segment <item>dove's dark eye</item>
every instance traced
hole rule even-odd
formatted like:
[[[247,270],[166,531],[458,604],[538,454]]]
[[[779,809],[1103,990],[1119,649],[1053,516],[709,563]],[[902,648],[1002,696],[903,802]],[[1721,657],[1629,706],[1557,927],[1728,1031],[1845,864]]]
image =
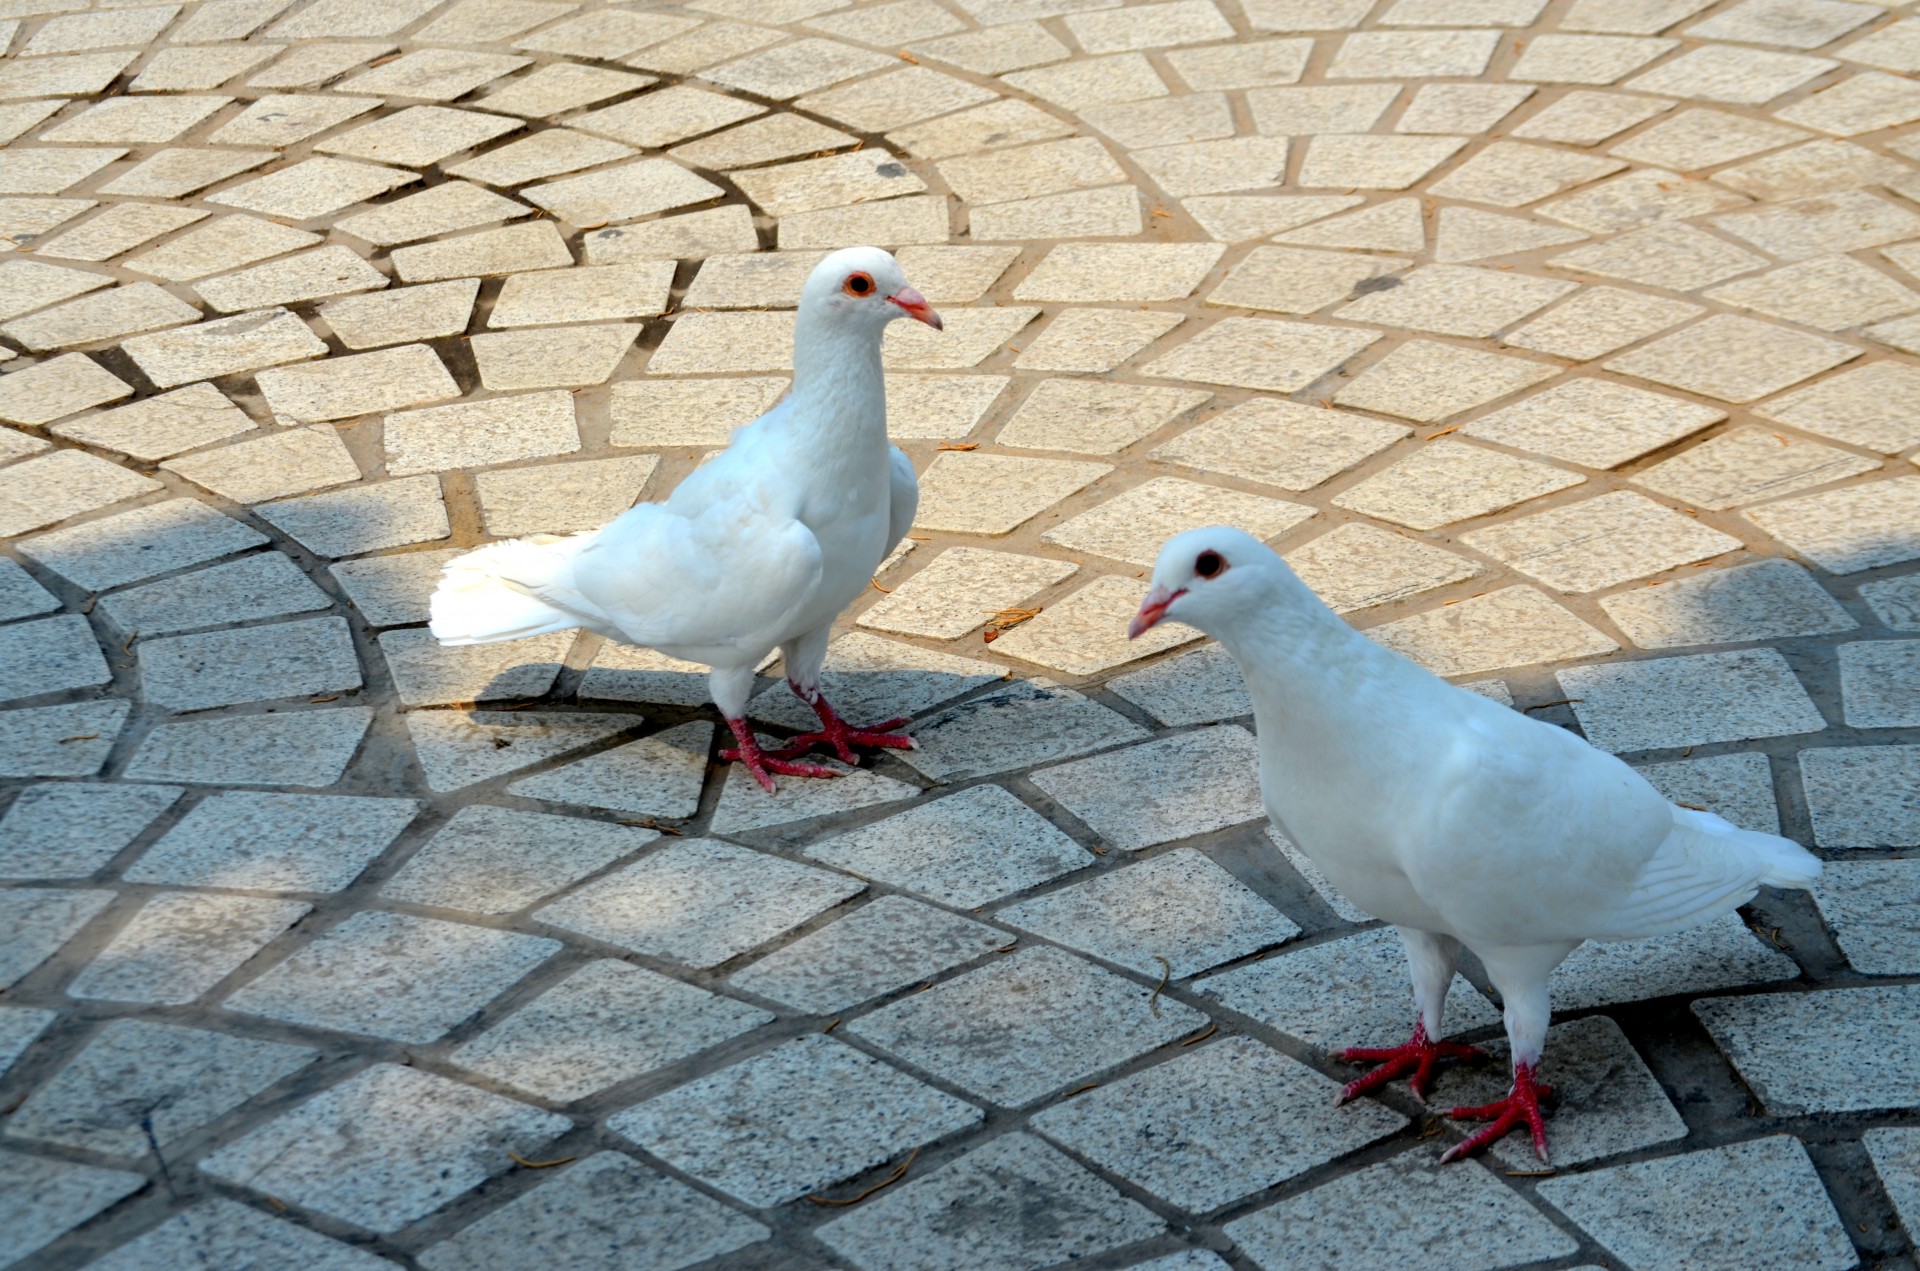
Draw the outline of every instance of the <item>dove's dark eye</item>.
[[[855,273],[848,276],[844,284],[844,291],[851,296],[860,297],[868,296],[874,289],[874,283],[871,277],[864,273]]]
[[[1204,579],[1212,579],[1226,570],[1226,561],[1216,552],[1209,550],[1200,554],[1196,560],[1194,570],[1197,576]]]

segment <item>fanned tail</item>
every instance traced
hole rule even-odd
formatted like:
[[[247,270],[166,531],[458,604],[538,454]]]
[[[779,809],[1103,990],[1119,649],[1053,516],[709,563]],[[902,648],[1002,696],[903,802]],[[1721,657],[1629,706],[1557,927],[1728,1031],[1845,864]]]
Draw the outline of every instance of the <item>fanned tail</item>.
[[[1741,829],[1712,813],[1674,806],[1674,829],[1654,854],[1619,909],[1590,937],[1603,940],[1635,939],[1682,930],[1747,903],[1762,886],[1796,889],[1809,889],[1822,873],[1822,862],[1797,843],[1777,835]]]
[[[448,563],[430,603],[430,631],[445,646],[493,643],[582,627],[600,630],[605,619],[571,587],[572,558],[592,535],[537,535],[530,538],[506,541],[479,548]]]

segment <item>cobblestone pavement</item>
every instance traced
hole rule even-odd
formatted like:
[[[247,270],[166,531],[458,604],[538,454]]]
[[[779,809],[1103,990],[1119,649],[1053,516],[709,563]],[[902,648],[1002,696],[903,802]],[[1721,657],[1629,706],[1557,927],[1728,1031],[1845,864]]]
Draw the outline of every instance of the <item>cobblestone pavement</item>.
[[[0,1266],[146,1268],[1005,1271],[1073,1261],[1095,1268],[1909,1268],[1920,1211],[1920,859],[1920,426],[1920,16],[1849,0],[807,0],[699,0],[679,6],[539,0],[0,0],[0,463],[0,778]],[[1814,896],[1775,896],[1683,938],[1580,951],[1557,976],[1551,1176],[1510,1140],[1483,1163],[1434,1168],[1455,1132],[1399,1089],[1336,1112],[1334,1047],[1400,1039],[1410,1014],[1396,945],[1264,831],[1245,694],[1222,655],[1176,627],[1123,641],[1157,544],[1175,530],[1225,519],[1271,538],[1315,588],[1383,643],[1639,763],[1670,796],[1815,845],[1833,865]],[[830,682],[850,717],[912,713],[921,749],[769,798],[711,762],[715,722],[686,667],[581,635],[446,652],[422,628],[431,577],[452,552],[498,536],[589,527],[673,484],[783,389],[797,285],[824,248],[893,245],[948,327],[889,334],[893,428],[923,473],[921,524],[834,646]],[[1470,967],[1449,1028],[1497,1041],[1498,1009]],[[754,712],[775,733],[807,722],[773,674]],[[1448,1074],[1438,1104],[1491,1098],[1498,1068]]]

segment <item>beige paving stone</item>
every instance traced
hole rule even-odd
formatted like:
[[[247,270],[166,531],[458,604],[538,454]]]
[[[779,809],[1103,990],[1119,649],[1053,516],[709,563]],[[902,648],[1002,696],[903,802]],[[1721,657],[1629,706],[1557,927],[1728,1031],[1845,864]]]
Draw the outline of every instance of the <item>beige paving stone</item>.
[[[273,150],[220,150],[179,148],[159,151],[101,185],[99,193],[135,197],[178,198],[265,164],[279,156]]]
[[[1579,361],[1595,360],[1706,312],[1703,307],[1684,301],[1606,286],[1589,286],[1504,338],[1505,344]]]
[[[668,154],[683,164],[709,170],[733,169],[823,152],[854,143],[855,137],[798,115],[774,113],[699,139],[674,146]]]
[[[285,309],[272,309],[215,320],[124,341],[123,348],[154,384],[164,389],[195,381],[249,372],[326,355],[327,347],[302,320]]]
[[[226,313],[291,305],[335,296],[385,288],[388,278],[363,258],[344,246],[331,245],[227,274],[199,280],[192,289],[215,311]]]
[[[1109,465],[1090,462],[1037,459],[976,452],[939,453],[919,477],[920,495],[914,526],[924,530],[997,536],[1004,534],[1112,471]]]
[[[568,126],[635,147],[661,148],[765,113],[765,108],[720,94],[689,86],[673,86],[570,119]]]
[[[720,207],[708,207],[707,211],[691,211],[645,223],[593,230],[584,236],[589,265],[617,265],[626,261],[648,261],[652,259],[699,259],[722,252],[753,252],[760,241],[753,227],[753,213],[737,203]]]
[[[337,221],[337,229],[378,246],[388,246],[530,215],[532,210],[522,204],[461,181],[449,181]]]
[[[1511,506],[1584,483],[1586,478],[1548,465],[1449,440],[1429,443],[1387,470],[1352,487],[1333,499],[1336,506],[1423,531],[1493,513]]]
[[[1312,41],[1303,39],[1277,39],[1252,41],[1243,40],[1202,49],[1182,48],[1166,53],[1166,59],[1189,88],[1199,91],[1242,89],[1297,82],[1303,74],[1312,49]]]
[[[1565,94],[1513,128],[1511,136],[1583,146],[1596,145],[1671,108],[1675,103],[1672,99],[1631,95],[1623,93],[1577,90]]]
[[[42,307],[112,285],[114,280],[108,275],[16,257],[0,264],[0,317],[13,318]]]
[[[1398,286],[1371,292],[1337,310],[1334,316],[1352,321],[1371,322],[1461,336],[1487,336],[1516,323],[1572,290],[1575,284],[1517,274],[1477,269],[1468,266],[1435,264],[1418,268],[1401,279]]]
[[[1403,600],[1483,574],[1487,569],[1473,560],[1368,524],[1355,522],[1338,527],[1287,553],[1285,559],[1300,578],[1337,612],[1346,613]]]
[[[969,213],[971,236],[978,241],[1024,240],[1040,238],[1126,237],[1140,233],[1143,225],[1139,194],[1133,186],[1122,185],[1093,190],[1059,194],[975,208]]]
[[[1005,72],[1067,59],[1071,54],[1069,49],[1035,21],[1009,21],[981,30],[920,41],[909,46],[915,52],[983,75],[997,75]]]
[[[1839,0],[1812,0],[1808,3],[1787,4],[1777,0],[1745,0],[1741,4],[1687,28],[1687,34],[1701,40],[1727,40],[1802,49],[1818,49],[1881,14],[1878,6],[1850,3]]]
[[[238,503],[254,503],[358,481],[361,472],[334,428],[316,425],[286,431],[167,461],[161,466],[214,493]]]
[[[1602,633],[1567,612],[1534,587],[1517,585],[1367,629],[1368,637],[1443,676],[1455,677],[1611,653],[1619,647]]]
[[[1778,391],[1860,356],[1860,348],[1736,315],[1721,314],[1604,363],[1604,368],[1731,402],[1749,402]]]
[[[1138,354],[1184,321],[1180,315],[1149,310],[1090,309],[1079,308],[1062,311],[1037,337],[1027,342],[1014,365],[1023,370],[1092,373],[1109,371]]]
[[[874,149],[733,173],[734,182],[764,212],[779,217],[923,192],[927,185],[886,150]]]
[[[107,52],[14,59],[0,69],[0,100],[30,99],[56,95],[84,96],[98,93],[114,80],[136,57],[136,53]]]
[[[775,100],[790,100],[892,64],[889,57],[821,37],[789,40],[705,71],[705,78],[720,85]]]
[[[1694,290],[1759,269],[1767,263],[1765,258],[1686,223],[1662,222],[1605,241],[1575,248],[1552,258],[1549,263],[1572,272],[1685,291]]]
[[[1194,197],[1183,199],[1183,205],[1210,237],[1221,241],[1238,242],[1275,235],[1358,205],[1364,201],[1359,195],[1269,195],[1231,196]]]
[[[618,446],[675,446],[724,447],[733,429],[749,423],[770,408],[785,391],[789,382],[783,378],[744,378],[669,380],[629,380],[613,384],[610,412],[612,421],[611,444]]]
[[[149,56],[130,86],[134,92],[201,91],[219,88],[247,71],[265,64],[284,51],[286,46],[269,42],[226,45],[211,45],[194,48],[163,48]]]
[[[531,64],[531,59],[503,54],[464,50],[427,48],[415,50],[351,76],[338,85],[342,92],[450,102],[496,79]]]
[[[641,331],[639,323],[603,323],[569,328],[565,344],[557,348],[551,331],[535,330],[497,332],[473,336],[470,343],[483,386],[493,391],[582,386],[607,382]]]
[[[1419,199],[1401,198],[1380,203],[1276,235],[1275,241],[1300,245],[1400,252],[1418,252],[1425,249],[1426,239]]]
[[[1920,89],[1907,78],[1870,71],[1836,83],[1775,113],[1777,118],[1840,136],[1852,136],[1908,123],[1920,117]]]
[[[59,194],[124,156],[128,152],[122,147],[48,148],[13,149],[0,155],[0,194]]]
[[[1808,138],[1806,131],[1721,110],[1694,108],[1680,112],[1612,147],[1611,154],[1636,161],[1684,171],[1712,167]]]
[[[803,25],[826,34],[884,47],[895,47],[965,29],[965,24],[931,0],[897,0],[858,11],[833,13],[806,21]]]
[[[1608,35],[1546,33],[1530,38],[1510,74],[1516,80],[1544,83],[1611,84],[1680,46],[1680,40]]]
[[[949,112],[997,99],[992,90],[924,66],[911,66],[800,98],[794,106],[863,132],[884,132]]]
[[[1288,392],[1302,389],[1341,366],[1346,360],[1381,338],[1381,333],[1365,329],[1338,329],[1290,321],[1229,317],[1142,368],[1144,375]]]
[[[487,110],[529,118],[543,118],[591,105],[656,83],[653,77],[557,61],[540,67],[530,74],[508,82],[502,87],[476,100],[474,104]]]
[[[405,282],[426,282],[449,278],[505,274],[569,266],[574,261],[562,235],[552,221],[544,220],[485,231],[394,250],[391,257],[396,274]]]
[[[1362,133],[1370,131],[1402,91],[1404,85],[1389,83],[1266,88],[1255,89],[1246,96],[1258,132],[1278,136],[1301,136],[1328,133]]]
[[[1824,330],[1837,331],[1920,309],[1920,295],[1890,277],[1845,255],[1815,258],[1711,289],[1705,295],[1730,307],[1741,308]]]
[[[322,94],[268,94],[258,98],[240,113],[209,134],[207,141],[219,145],[287,147],[332,128],[382,105],[380,98]]]
[[[1021,200],[1049,194],[1106,186],[1128,180],[1127,174],[1095,138],[1075,138],[1018,148],[950,158],[936,165],[943,181],[961,200],[973,205]]]
[[[782,249],[824,248],[852,242],[892,247],[908,244],[940,244],[949,238],[947,201],[942,195],[908,196],[881,201],[792,213],[781,217],[777,238]]]
[[[1296,179],[1301,186],[1404,190],[1421,180],[1466,145],[1466,138],[1441,136],[1347,135],[1323,135],[1310,140]]]
[[[500,537],[597,529],[634,505],[659,461],[655,456],[628,456],[481,473],[475,481],[487,533]]]
[[[1600,604],[1614,624],[1639,647],[1653,649],[1756,640],[1771,640],[1855,630],[1857,624],[1802,566],[1786,560],[1765,560],[1622,592],[1601,599]],[[1770,781],[1766,799],[1771,804]]]
[[[0,240],[16,245],[27,243],[96,206],[96,202],[89,199],[35,198],[0,198]]]
[[[771,253],[756,252],[717,254],[706,259],[683,297],[684,307],[695,310],[724,309],[794,309],[807,276],[827,253],[816,251],[787,251]]]
[[[0,534],[15,535],[163,488],[159,483],[80,450],[62,449],[25,460],[0,470]]]
[[[1920,516],[1920,477],[1905,477],[1869,482],[1752,508],[1742,515],[1794,551],[1830,573],[1844,574],[1920,557],[1920,543],[1910,531],[1916,516]]]
[[[247,81],[247,86],[272,89],[302,88],[320,85],[360,65],[395,51],[396,46],[382,42],[341,43],[323,42],[295,45],[283,56]]]
[[[720,188],[668,160],[654,158],[521,189],[522,196],[573,225],[592,228],[611,222],[630,220],[660,212],[710,201],[723,193]]]
[[[1406,77],[1473,78],[1484,72],[1499,38],[1497,31],[1448,30],[1444,31],[1369,31],[1346,36],[1339,44],[1327,72],[1330,79],[1390,79]]]
[[[420,179],[417,174],[403,170],[338,159],[315,157],[208,196],[208,201],[265,215],[300,221],[322,217]]]
[[[1652,451],[1660,449],[1727,417],[1723,410],[1599,379],[1583,378],[1567,381],[1480,418],[1464,427],[1462,434],[1591,468],[1615,468]]]
[[[1334,402],[1426,423],[1437,423],[1552,377],[1558,369],[1541,363],[1414,339],[1398,347],[1335,394]]]
[[[514,47],[534,51],[569,55],[585,58],[620,58],[692,30],[700,25],[699,19],[675,14],[642,12],[624,9],[607,9],[594,11],[562,21],[512,42]]]
[[[1172,97],[1088,107],[1079,112],[1083,120],[1125,148],[1165,147],[1231,137],[1235,130],[1230,105],[1223,93],[1196,93]]]
[[[683,313],[676,316],[665,338],[648,361],[648,373],[658,375],[705,374],[739,372],[790,371],[794,317],[788,312],[740,312],[736,313]]]
[[[927,159],[939,159],[1071,136],[1075,130],[1071,125],[1025,102],[1008,98],[890,131],[885,138],[896,149]]]
[[[891,593],[860,615],[859,625],[882,631],[941,639],[956,639],[987,624],[999,611],[1022,604],[1039,591],[1065,580],[1078,570],[1068,562],[966,547],[952,547],[892,589]]]
[[[1189,296],[1226,250],[1217,244],[1196,243],[1192,244],[1064,244],[1053,248],[1012,292],[1017,299],[1033,301],[1168,301]]]
[[[0,377],[0,420],[35,426],[132,395],[132,387],[85,354],[71,353]]]
[[[143,45],[153,40],[180,12],[178,4],[126,8],[99,12],[61,15],[48,19],[22,49],[22,54],[28,56],[65,53],[102,48]]]
[[[1636,169],[1542,205],[1538,210],[1542,215],[1596,233],[1612,233],[1640,228],[1661,221],[1681,220],[1746,205],[1747,199],[1703,181],[1660,169]]]
[[[378,483],[266,504],[256,509],[257,514],[318,555],[331,558],[443,539],[449,532],[448,516],[438,482],[430,476]]]
[[[1152,452],[1155,458],[1295,491],[1308,489],[1382,451],[1411,433],[1411,429],[1358,415],[1271,399],[1258,399],[1218,415]]]
[[[1167,95],[1167,87],[1145,56],[1139,53],[1121,53],[1103,57],[1083,59],[1005,74],[1003,82],[1069,111],[1111,103],[1138,101]]]
[[[30,131],[66,105],[65,100],[54,99],[50,100],[14,102],[0,106],[0,140],[10,142]]]
[[[1082,49],[1090,55],[1208,43],[1233,36],[1233,29],[1209,0],[1175,0],[1138,9],[1101,11],[1073,14],[1064,23]]]
[[[949,309],[945,315],[946,329],[942,334],[916,323],[895,323],[889,328],[882,345],[883,360],[888,369],[959,370],[973,368],[1004,345],[1042,312],[1038,307],[1010,306],[1003,308]]]
[[[1720,510],[1792,493],[1876,470],[1880,466],[1873,460],[1836,448],[1751,425],[1728,431],[1635,475],[1635,483],[1701,508]]]
[[[1173,535],[1210,524],[1230,524],[1264,540],[1276,538],[1314,516],[1313,508],[1172,477],[1159,477],[1135,487],[1048,530],[1041,539],[1071,551],[1086,552],[1151,568],[1162,544]]]
[[[323,140],[314,147],[318,153],[340,155],[377,163],[423,168],[453,155],[472,149],[522,126],[518,120],[472,111],[457,110],[436,106],[414,106]]]
[[[1250,251],[1206,297],[1208,304],[1306,315],[1351,297],[1362,283],[1396,273],[1413,263],[1407,257],[1307,250],[1263,245]]]
[[[35,253],[43,257],[94,262],[108,260],[156,238],[203,219],[209,214],[201,210],[156,204],[128,202],[114,204],[75,228],[68,230],[45,242],[35,244]]]
[[[1745,240],[1782,259],[1792,261],[1833,253],[1853,251],[1920,234],[1920,216],[1863,190],[1849,190],[1753,210],[1729,213],[1713,218],[1716,227]]]
[[[200,311],[155,284],[141,281],[80,297],[0,325],[0,332],[35,352],[119,340],[125,337],[197,321]]]
[[[1147,584],[1139,580],[1111,576],[1100,578],[1047,608],[1039,617],[1023,622],[995,642],[995,652],[1065,674],[1092,675],[1200,639],[1200,633],[1176,623],[1162,624],[1133,642],[1126,639],[1126,626],[1145,597]]]
[[[563,391],[551,391],[393,413],[386,418],[384,433],[388,473],[397,476],[455,468],[492,466],[517,460],[573,452],[580,448],[572,395]]]
[[[1588,236],[1580,231],[1467,207],[1448,205],[1439,210],[1434,247],[1434,260],[1444,263],[1470,262],[1580,241]]]
[[[588,321],[597,319],[651,317],[664,311],[675,266],[665,260],[624,265],[592,266],[511,275],[505,282],[487,322],[490,327],[508,327]]]
[[[242,266],[323,242],[322,236],[242,213],[224,215],[123,262],[127,268],[171,282],[188,282],[227,268]]]
[[[624,59],[625,65],[666,74],[685,74],[752,50],[765,48],[783,39],[779,31],[737,22],[708,22],[686,34],[648,46]]]
[[[117,408],[82,416],[49,429],[53,434],[100,448],[118,451],[140,460],[154,461],[255,430],[256,424],[212,385],[196,384]]]
[[[308,365],[265,370],[256,377],[261,391],[276,414],[288,420],[319,421],[349,418],[458,396],[460,390],[436,353],[426,345],[415,344],[367,353],[339,356]]]
[[[1821,193],[1886,184],[1906,178],[1912,170],[1900,161],[1847,141],[1818,139],[1714,173],[1714,181],[1759,199],[1782,200]]]
[[[1465,534],[1461,541],[1560,591],[1591,592],[1739,549],[1740,541],[1630,491],[1615,492]]]
[[[423,0],[405,0],[389,5],[374,4],[367,0],[325,0],[279,20],[266,33],[279,39],[299,39],[383,36],[395,33],[426,15],[434,6]]]
[[[565,128],[550,128],[446,167],[450,175],[496,186],[512,186],[636,156],[639,151],[618,142]]]
[[[1429,188],[1430,194],[1510,208],[1519,207],[1614,173],[1627,165],[1621,161],[1511,141],[1494,141]]]
[[[959,439],[973,432],[1005,388],[1009,377],[985,375],[895,375],[888,377],[888,434],[896,440],[909,438],[947,440]]]
[[[429,43],[492,43],[506,40],[548,20],[564,16],[579,6],[571,3],[525,3],[518,0],[465,0],[449,8],[416,32],[418,38]]]
[[[897,252],[896,257],[912,282],[931,302],[939,304],[970,304],[982,299],[1021,254],[1018,247],[984,247],[937,245],[910,245]]]
[[[1636,91],[1751,106],[1761,105],[1805,84],[1839,64],[1831,59],[1712,44],[1691,49],[1624,84]]]
[[[1920,424],[1906,407],[1920,387],[1920,371],[1894,362],[1872,362],[1755,406],[1754,414],[1844,443],[1891,454],[1903,451],[1920,442]]]

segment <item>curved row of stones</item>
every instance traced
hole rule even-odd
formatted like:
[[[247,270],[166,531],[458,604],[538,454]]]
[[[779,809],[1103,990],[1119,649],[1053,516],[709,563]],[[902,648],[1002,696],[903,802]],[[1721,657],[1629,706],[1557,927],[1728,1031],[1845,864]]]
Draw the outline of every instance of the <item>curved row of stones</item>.
[[[1920,742],[1920,478],[1920,283],[1920,18],[1852,0],[1182,0],[1121,8],[1105,0],[714,0],[674,7],[539,0],[218,0],[158,5],[0,0],[0,525],[0,774],[15,794],[0,832],[0,1265],[582,1268],[1417,1266],[1849,1267],[1906,1249],[1899,1216],[1920,1222],[1920,1132],[1901,1128],[1914,1037]],[[1431,1168],[1451,1129],[1400,1094],[1334,1113],[1328,1048],[1393,1039],[1406,996],[1394,943],[1263,828],[1244,693],[1223,656],[1176,629],[1121,639],[1159,540],[1218,519],[1255,529],[1377,640],[1630,757],[1674,798],[1816,844],[1833,863],[1821,889],[1672,940],[1582,950],[1556,984],[1557,1174],[1540,1178],[1511,1143],[1482,1165]],[[893,246],[948,328],[889,334],[891,426],[923,472],[921,523],[835,646],[829,673],[848,712],[913,713],[920,749],[767,799],[709,761],[714,731],[692,669],[582,635],[441,651],[421,627],[432,576],[453,551],[497,536],[586,528],[665,490],[782,392],[797,284],[825,249],[858,240]],[[1497,1037],[1497,1008],[1476,976],[1456,989],[1452,1030]],[[1499,1064],[1442,1080],[1441,1106],[1491,1097]],[[775,676],[752,712],[770,728],[806,722]]]

